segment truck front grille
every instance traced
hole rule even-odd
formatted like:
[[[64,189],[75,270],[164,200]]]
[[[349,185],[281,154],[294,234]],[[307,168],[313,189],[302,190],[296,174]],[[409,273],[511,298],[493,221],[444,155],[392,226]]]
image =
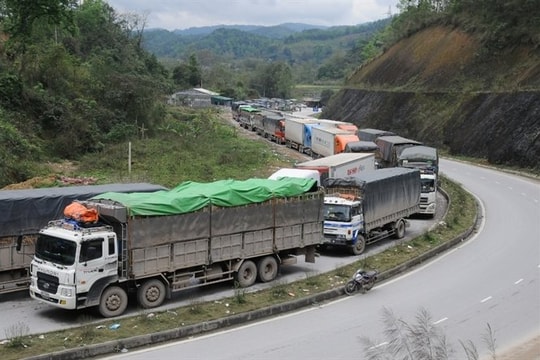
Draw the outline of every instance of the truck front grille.
[[[58,277],[50,275],[40,272],[38,272],[37,275],[38,278],[37,283],[38,288],[43,291],[53,294],[56,294],[58,288],[59,282],[59,281]]]

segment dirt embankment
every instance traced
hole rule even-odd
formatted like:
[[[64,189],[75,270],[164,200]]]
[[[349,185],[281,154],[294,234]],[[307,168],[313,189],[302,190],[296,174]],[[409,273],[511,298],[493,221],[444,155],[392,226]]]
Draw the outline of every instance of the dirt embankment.
[[[523,46],[491,52],[483,48],[473,36],[453,28],[438,27],[426,29],[399,42],[383,55],[357,70],[350,78],[345,88],[335,96],[321,116],[352,122],[363,128],[369,127],[391,130],[401,135],[447,150],[452,154],[484,158],[494,164],[512,165],[540,170],[540,50]]]

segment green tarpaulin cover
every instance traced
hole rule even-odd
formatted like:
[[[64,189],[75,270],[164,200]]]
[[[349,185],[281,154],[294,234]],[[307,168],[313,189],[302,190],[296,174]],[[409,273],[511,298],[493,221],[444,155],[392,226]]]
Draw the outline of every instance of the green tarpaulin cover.
[[[316,181],[312,179],[294,178],[285,177],[278,180],[262,179],[250,179],[242,181],[236,180],[222,180],[209,183],[185,182],[168,191],[159,191],[148,193],[128,193],[108,192],[94,197],[91,199],[105,199],[117,202],[125,206],[131,216],[147,216],[180,214],[195,211],[210,205],[214,205],[222,207],[230,207],[263,202],[273,198],[277,198],[297,196],[308,192],[316,185]]]

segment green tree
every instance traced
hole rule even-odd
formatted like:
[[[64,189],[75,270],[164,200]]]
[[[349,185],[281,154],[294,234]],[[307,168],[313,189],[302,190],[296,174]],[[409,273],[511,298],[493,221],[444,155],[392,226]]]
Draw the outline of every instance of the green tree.
[[[289,98],[292,92],[293,82],[291,69],[285,62],[274,62],[260,66],[254,77],[250,78],[250,84],[251,88],[257,90],[260,96],[267,97]]]
[[[61,26],[67,29],[72,29],[72,15],[77,6],[77,0],[1,0],[0,5],[1,15],[4,20],[5,29],[14,39],[27,40],[32,34],[34,26],[37,20],[44,19],[51,25],[56,25]],[[23,41],[20,45],[25,45]]]
[[[194,54],[191,54],[187,63],[182,63],[177,66],[173,69],[172,76],[173,82],[179,87],[184,89],[201,85],[202,79],[202,73],[196,57]]]

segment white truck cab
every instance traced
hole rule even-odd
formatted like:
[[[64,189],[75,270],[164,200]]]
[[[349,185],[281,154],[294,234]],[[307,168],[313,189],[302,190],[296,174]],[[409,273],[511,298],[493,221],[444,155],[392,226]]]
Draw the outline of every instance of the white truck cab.
[[[83,228],[75,223],[65,220],[56,220],[49,223],[47,227],[41,230],[36,244],[35,255],[31,263],[31,277],[30,294],[32,298],[45,300],[51,304],[66,309],[74,309],[98,304],[102,291],[109,283],[118,279],[118,252],[116,236],[111,226],[104,226]]]
[[[420,177],[421,179],[421,183],[420,208],[420,214],[426,214],[432,216],[434,216],[436,212],[436,205],[437,183],[437,177],[435,173],[430,171],[421,171]]]
[[[364,250],[365,244],[365,239],[358,235],[364,233],[364,220],[361,208],[361,201],[337,196],[325,196],[323,212],[324,220],[324,244],[331,245],[347,246],[351,248],[353,253],[360,253]]]

